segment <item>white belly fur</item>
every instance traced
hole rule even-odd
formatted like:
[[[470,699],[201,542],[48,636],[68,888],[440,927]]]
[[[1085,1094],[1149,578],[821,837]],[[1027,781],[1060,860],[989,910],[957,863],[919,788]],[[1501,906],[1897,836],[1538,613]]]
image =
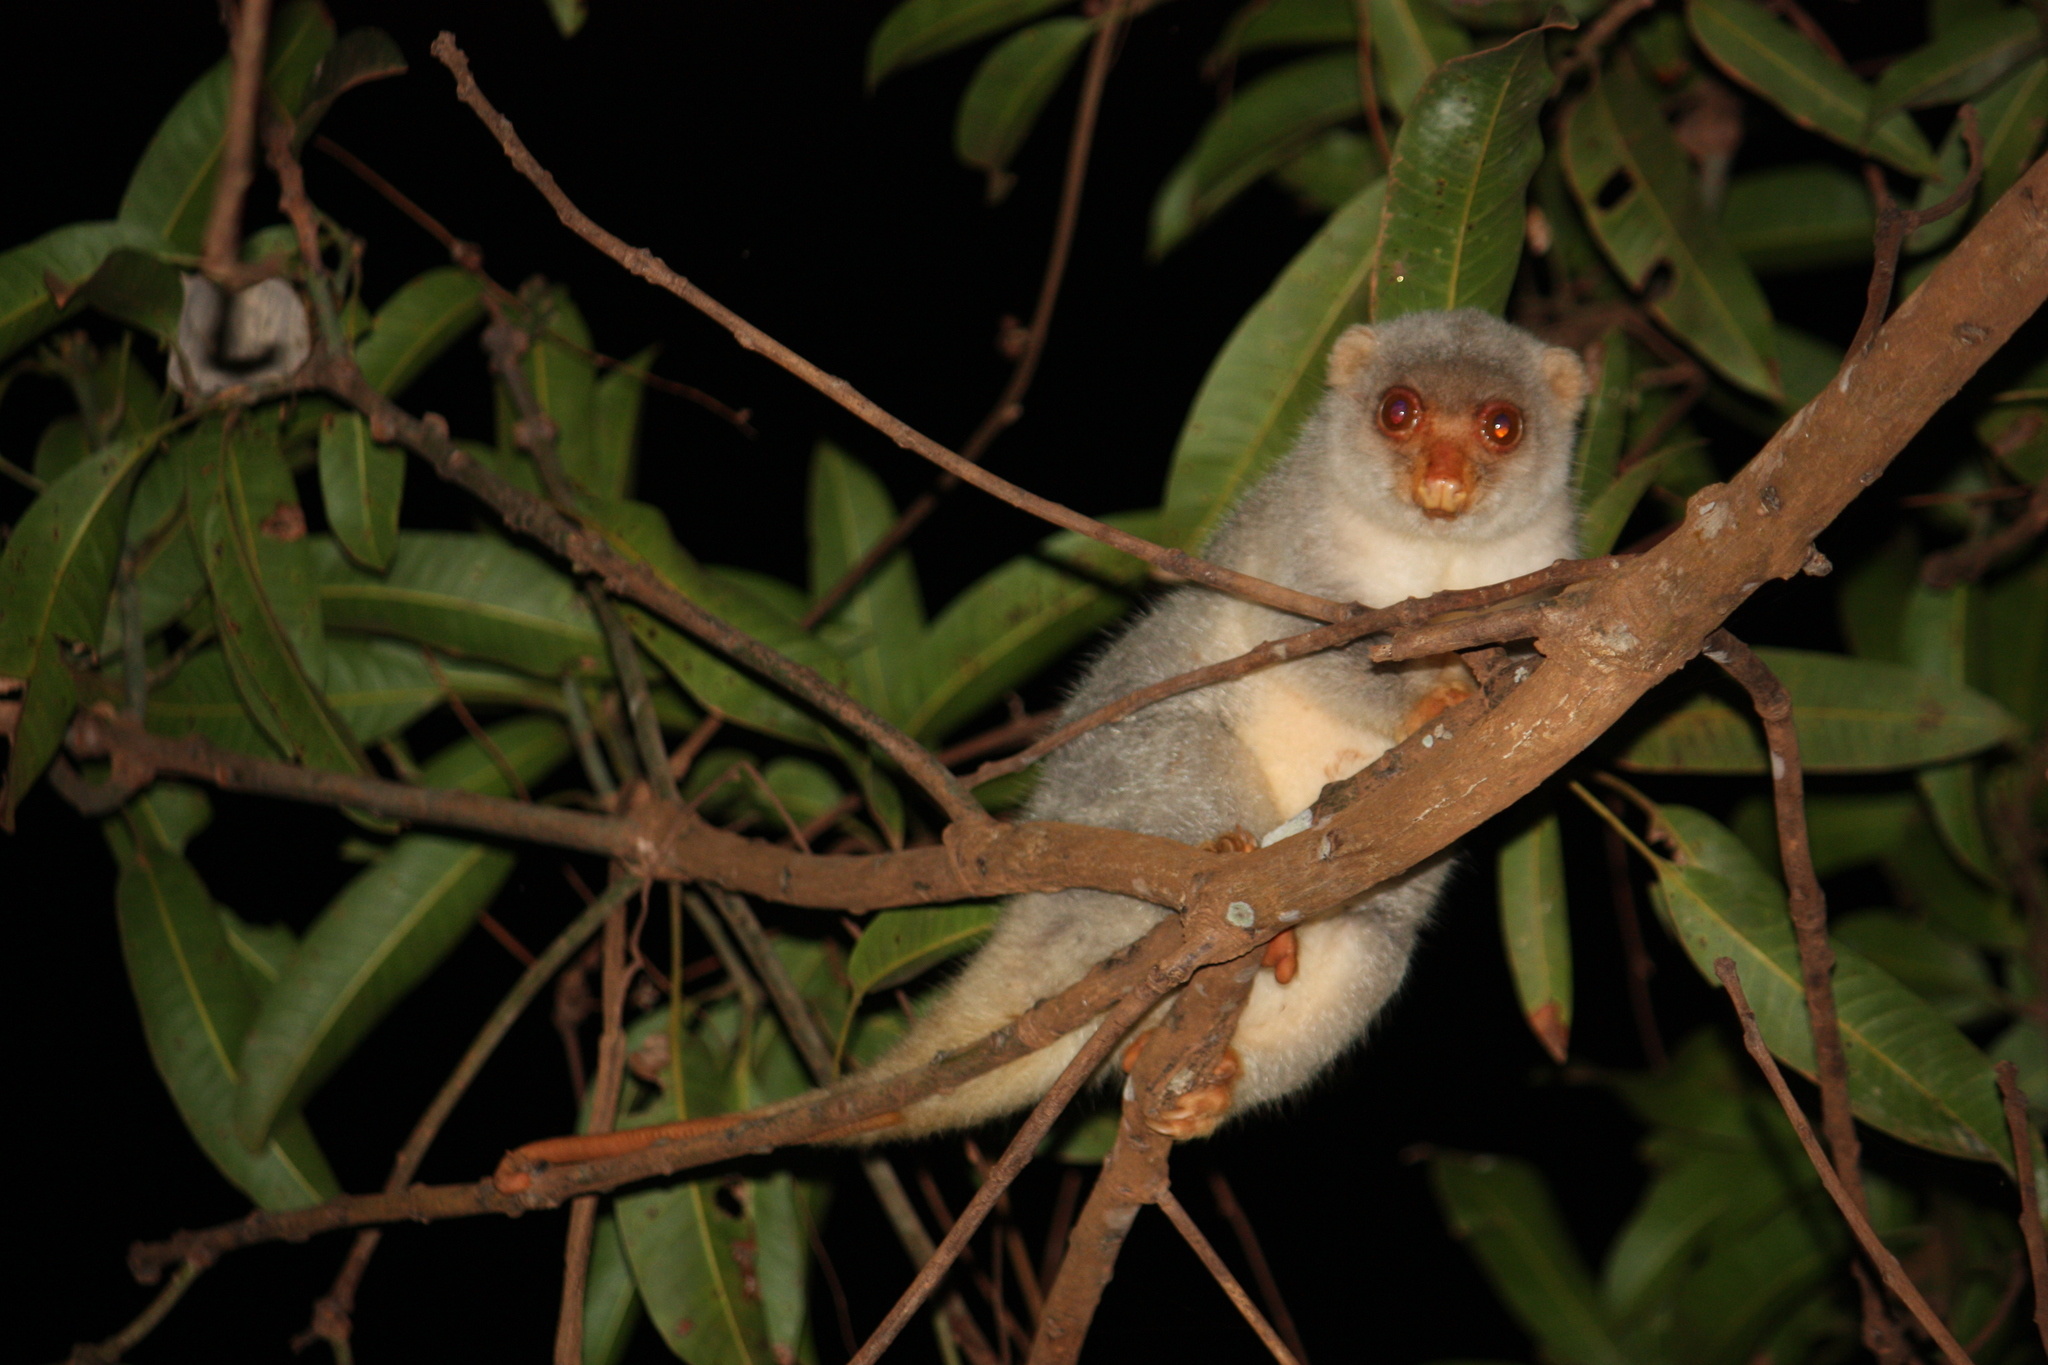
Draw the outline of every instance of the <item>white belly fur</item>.
[[[1254,755],[1273,799],[1276,824],[1307,808],[1326,784],[1359,772],[1392,745],[1395,737],[1331,713],[1321,702],[1292,683],[1286,664],[1245,679],[1235,710],[1233,729]]]

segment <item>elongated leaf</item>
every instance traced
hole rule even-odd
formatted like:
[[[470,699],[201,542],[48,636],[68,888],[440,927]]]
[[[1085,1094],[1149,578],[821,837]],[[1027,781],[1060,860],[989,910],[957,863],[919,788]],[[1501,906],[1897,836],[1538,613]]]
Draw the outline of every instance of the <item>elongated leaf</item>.
[[[924,641],[924,692],[916,708],[902,722],[909,734],[936,740],[997,701],[1091,634],[1120,616],[1128,604],[1111,588],[1141,581],[1144,569],[1137,561],[1072,533],[1060,533],[1043,541],[1037,554],[1018,557],[983,577],[945,607],[933,621]],[[1163,539],[1156,513],[1111,516],[1109,523],[1154,540]]]
[[[437,660],[438,679],[418,647],[395,639],[342,637],[329,640],[326,700],[359,743],[368,745],[393,736],[448,699],[450,692],[470,706],[507,705],[526,710],[558,711],[563,705],[559,686],[489,664],[453,659]]]
[[[1208,120],[1189,151],[1162,186],[1152,209],[1150,249],[1155,256],[1164,254],[1261,177],[1295,156],[1325,129],[1359,113],[1358,64],[1354,53],[1333,53],[1292,62],[1253,81]]]
[[[695,701],[748,728],[812,748],[828,747],[826,733],[810,713],[771,685],[724,661],[724,657],[698,644],[678,630],[636,608],[621,607],[621,614],[640,644]]]
[[[866,79],[870,89],[897,69],[921,62],[1065,5],[1070,0],[904,0],[882,22],[871,41],[868,53]]]
[[[1940,34],[1934,41],[1891,64],[1876,83],[1872,111],[1878,118],[1902,108],[1921,108],[1964,101],[1980,94],[2020,64],[2038,55],[2043,42],[2038,18],[2025,9],[2015,7],[1968,20]]]
[[[593,422],[591,459],[583,474],[589,487],[602,497],[623,498],[631,491],[636,478],[640,413],[646,387],[642,375],[649,372],[658,351],[649,346],[597,381],[593,394]]]
[[[920,699],[924,614],[915,572],[907,552],[898,551],[881,564],[820,625],[847,661],[848,677],[856,696],[892,720],[907,715]],[[884,486],[870,471],[830,443],[820,443],[814,454],[808,502],[811,588],[814,598],[826,593],[896,523],[896,511]]]
[[[1988,1059],[1924,1002],[1858,953],[1838,945],[1834,988],[1841,1033],[1848,1060],[1850,1100],[1858,1117],[1907,1142],[1971,1160],[1995,1161],[2011,1170],[2010,1148]],[[1717,957],[1734,959],[1765,1040],[1775,1055],[1810,1078],[1814,1074],[1813,1049],[1793,934],[1782,891],[1726,829],[1695,809],[1665,805],[1660,818],[1677,842],[1678,863],[1658,858],[1656,892],[1695,967],[1711,978]]]
[[[147,722],[150,731],[175,736],[195,733],[230,751],[273,759],[277,751],[248,712],[220,646],[200,649],[185,660],[172,677],[151,690]]]
[[[1910,989],[1952,1025],[1965,1026],[1999,1013],[1997,994],[1981,953],[1973,945],[1893,910],[1863,909],[1837,919],[1832,927],[1836,937]]]
[[[1907,664],[1952,684],[1963,685],[1968,674],[1970,619],[1977,592],[1972,584],[1937,591],[1916,578],[1908,597],[1900,631],[1901,650]],[[1999,880],[1979,806],[1976,764],[1967,761],[1920,769],[1915,778],[1944,843],[1962,864],[1981,879],[1995,883]]]
[[[1661,270],[1668,271],[1668,287],[1649,302],[1650,309],[1728,379],[1762,396],[1779,398],[1769,308],[1756,281],[1705,212],[1683,154],[1641,77],[1626,60],[1613,64],[1584,99],[1567,112],[1563,157],[1568,182],[1599,242],[1632,288],[1644,290]]]
[[[614,1211],[600,1213],[594,1232],[585,1288],[583,1356],[584,1365],[615,1365],[622,1360],[644,1312],[618,1228]]]
[[[337,542],[354,561],[376,572],[388,568],[397,543],[400,506],[404,479],[404,455],[401,450],[371,441],[367,420],[355,413],[339,413],[323,422],[319,451],[319,468],[323,506]]]
[[[1092,20],[1063,16],[1039,22],[1008,37],[986,56],[962,96],[955,128],[955,151],[962,161],[992,173],[1003,172],[1031,132],[1045,106],[1064,79],[1097,26]]]
[[[229,63],[223,59],[187,90],[156,131],[128,183],[119,208],[119,219],[147,229],[181,251],[195,254],[200,247],[223,147],[230,76]],[[323,7],[312,0],[296,0],[280,9],[272,22],[266,81],[267,94],[289,113],[298,111],[318,65],[334,42],[334,28]]]
[[[932,967],[978,945],[992,929],[999,914],[999,906],[987,902],[948,906],[924,907],[886,911],[869,923],[848,959],[846,971],[857,997],[907,981]]]
[[[399,839],[377,863],[350,882],[310,926],[286,974],[265,1000],[241,1047],[241,1077],[235,1103],[235,1131],[246,1146],[263,1143],[278,1118],[303,1102],[390,1009],[448,954],[509,876],[516,858],[500,848],[439,835],[411,834]],[[535,783],[569,754],[567,729],[550,717],[527,716],[498,724],[488,732],[505,762],[527,783]],[[445,750],[424,770],[425,785],[504,796],[513,794],[491,756],[474,740],[465,739]]]
[[[237,1142],[233,1130],[238,1043],[258,1007],[225,934],[221,914],[196,872],[165,838],[150,809],[165,798],[154,791],[135,800],[124,817],[107,821],[104,828],[120,869],[115,900],[123,951],[151,1055],[189,1131],[221,1173],[263,1208],[306,1207],[339,1194],[339,1186],[303,1118],[294,1111],[257,1151]]]
[[[596,368],[590,357],[592,341],[587,324],[565,288],[558,286],[550,289],[537,306],[537,326],[523,364],[538,405],[555,424],[555,450],[564,472],[579,486],[596,493],[608,481],[594,463]],[[500,445],[510,448],[517,444],[506,431],[500,431]]]
[[[1767,100],[1796,123],[1884,161],[1913,176],[1932,173],[1935,161],[1922,133],[1902,112],[1875,118],[1876,106],[1871,89],[1806,38],[1752,0],[1687,0],[1687,20],[1698,43],[1729,76]]]
[[[356,345],[356,359],[368,383],[389,397],[400,394],[422,371],[468,331],[482,317],[479,282],[473,274],[456,266],[443,266],[423,272],[397,289],[372,318],[370,331]]]
[[[1471,41],[1433,0],[1371,0],[1372,37],[1377,89],[1381,98],[1405,118],[1413,116],[1413,106],[1427,79],[1444,63],[1471,52]]]
[[[1988,948],[2018,948],[2027,936],[2009,898],[1965,870],[1943,842],[1916,801],[1913,818],[1893,844],[1883,851],[1880,861],[1901,902],[1949,934]]]
[[[186,462],[193,534],[211,591],[224,656],[248,712],[281,752],[294,761],[335,770],[363,770],[366,764],[341,722],[323,703],[324,643],[319,600],[312,590],[303,521],[272,423],[258,417],[227,429],[217,419],[201,426],[179,454]]]
[[[1366,317],[1368,288],[1383,204],[1383,187],[1375,184],[1338,212],[1291,262],[1236,327],[1204,378],[1176,447],[1164,499],[1162,535],[1180,546],[1199,546],[1236,499],[1291,447],[1297,430],[1322,398],[1324,366],[1338,332]]]
[[[25,513],[0,554],[0,676],[25,684],[0,793],[0,829],[11,830],[18,804],[55,753],[77,702],[76,688],[63,656],[68,643],[89,648],[100,640],[108,596],[118,562],[135,468],[156,442],[154,435],[125,440],[82,462],[46,487]]]
[[[1498,854],[1499,905],[1502,935],[1524,1017],[1547,1052],[1560,1066],[1566,1061],[1573,1002],[1570,928],[1564,876],[1563,845],[1556,811],[1547,807],[1531,824],[1506,842]]]
[[[2048,128],[2048,60],[2037,58],[2022,65],[1978,102],[1985,169],[1978,191],[1978,203],[1989,204],[2001,197],[2027,168],[2041,144],[2044,128]]]
[[[1564,1365],[1623,1365],[1629,1358],[1615,1340],[1601,1310],[1592,1283],[1540,1174],[1528,1163],[1509,1157],[1444,1153],[1430,1161],[1431,1183],[1451,1231],[1465,1242],[1510,1311],[1539,1344],[1546,1358]]]
[[[321,59],[294,120],[294,144],[302,146],[339,96],[358,86],[405,73],[408,68],[401,49],[384,31],[375,28],[359,28],[342,35]]]
[[[1495,48],[1443,64],[1423,86],[1400,132],[1389,173],[1372,293],[1373,317],[1384,320],[1414,311],[1469,307],[1497,313],[1504,307],[1520,260],[1527,186],[1543,156],[1536,118],[1549,92],[1551,75],[1544,53],[1545,30],[1535,28]]]
[[[1864,260],[1870,256],[1874,218],[1868,191],[1861,181],[1846,170],[1823,162],[1769,168],[1736,176],[1729,184],[1719,223],[1728,242],[1752,268],[1762,273],[1800,270]]]
[[[124,248],[145,251],[164,248],[159,236],[144,226],[120,221],[78,223],[59,228],[0,254],[0,361],[83,306],[86,301],[71,292],[91,279],[111,254]],[[51,296],[49,278],[54,277],[67,287],[63,307]]]
[[[1222,70],[1241,53],[1277,47],[1355,44],[1357,36],[1355,0],[1251,0],[1239,9],[1205,62],[1205,69]]]
[[[350,565],[335,544],[322,538],[310,539],[312,566],[324,618],[329,629],[392,636],[429,646],[437,652],[493,661],[545,678],[571,670],[609,673],[601,635],[573,581],[537,557],[489,534],[401,531],[388,571],[380,577]]]
[[[2033,730],[2048,719],[2048,555],[2037,552],[2027,564],[1980,587],[1982,607],[1972,617],[1973,678]]]
[[[2016,721],[1993,701],[1967,688],[1902,666],[1808,651],[1764,648],[1758,652],[1791,692],[1804,766],[1814,772],[1864,772],[1916,767],[1958,758],[1995,744],[2016,732]],[[1631,744],[1622,762],[1639,770],[1744,773],[1765,772],[1766,758],[1755,722],[1714,697],[1700,697],[1671,713]]]
[[[114,250],[77,289],[77,299],[128,326],[154,335],[160,343],[168,344],[176,330],[185,292],[178,268],[152,251],[125,247]]]
[[[1580,506],[1605,490],[1613,480],[1615,468],[1623,450],[1629,412],[1633,399],[1634,355],[1625,330],[1617,326],[1608,330],[1601,339],[1593,365],[1595,375],[1581,422],[1574,462],[1574,480]]]
[[[1336,212],[1384,174],[1384,166],[1369,137],[1346,127],[1335,127],[1317,136],[1308,146],[1274,170],[1274,182],[1288,190],[1310,210],[1323,215]]]
[[[1660,452],[1640,460],[1614,480],[1585,506],[1580,519],[1579,539],[1582,555],[1594,556],[1611,552],[1637,505],[1667,464],[1667,452]]]

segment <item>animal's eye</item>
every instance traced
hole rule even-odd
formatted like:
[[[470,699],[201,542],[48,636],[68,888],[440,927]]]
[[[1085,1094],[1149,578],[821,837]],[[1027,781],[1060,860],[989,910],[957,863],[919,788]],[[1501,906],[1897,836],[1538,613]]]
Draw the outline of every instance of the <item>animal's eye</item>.
[[[1485,407],[1480,416],[1480,432],[1485,442],[1498,449],[1505,450],[1515,446],[1522,434],[1522,416],[1514,406],[1503,403],[1497,403]]]
[[[1383,429],[1390,433],[1400,433],[1411,429],[1419,421],[1422,411],[1422,404],[1419,396],[1407,388],[1396,387],[1387,391],[1382,400],[1379,410],[1379,420]]]

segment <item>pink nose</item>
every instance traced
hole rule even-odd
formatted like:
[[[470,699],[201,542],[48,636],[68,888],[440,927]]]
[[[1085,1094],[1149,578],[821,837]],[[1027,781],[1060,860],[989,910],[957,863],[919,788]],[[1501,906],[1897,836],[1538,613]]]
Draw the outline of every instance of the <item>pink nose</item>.
[[[1447,518],[1459,515],[1471,504],[1476,472],[1466,453],[1446,442],[1430,446],[1415,473],[1411,489],[1412,501],[1431,518]]]

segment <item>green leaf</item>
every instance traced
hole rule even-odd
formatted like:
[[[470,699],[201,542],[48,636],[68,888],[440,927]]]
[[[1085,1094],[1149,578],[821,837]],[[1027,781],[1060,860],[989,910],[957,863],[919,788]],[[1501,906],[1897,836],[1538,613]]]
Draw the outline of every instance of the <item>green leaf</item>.
[[[409,68],[398,45],[380,29],[365,27],[342,35],[319,61],[293,124],[294,145],[303,145],[336,100],[347,91],[371,82],[404,74]]]
[[[847,960],[846,973],[857,997],[900,984],[978,945],[988,936],[1001,912],[996,903],[984,902],[892,910],[876,916],[866,927]]]
[[[932,622],[923,644],[923,696],[902,723],[907,732],[926,741],[942,737],[1018,687],[1083,640],[1121,615],[1128,603],[1112,589],[1141,582],[1145,569],[1139,562],[1072,532],[1048,537],[1034,554],[1017,557],[986,575],[949,603]],[[1108,523],[1154,540],[1163,540],[1157,513],[1114,515]]]
[[[1701,205],[1691,171],[1652,94],[1632,65],[1622,59],[1610,67],[1589,93],[1566,113],[1563,158],[1567,179],[1597,239],[1631,287],[1642,292],[1662,270],[1669,272],[1668,287],[1649,303],[1650,310],[1727,378],[1757,395],[1779,398],[1769,307],[1758,284]]]
[[[1965,1159],[1995,1161],[2011,1170],[2010,1146],[1988,1060],[1933,1009],[1858,952],[1838,945],[1834,989],[1841,1034],[1848,1061],[1851,1106],[1859,1118],[1905,1141]],[[1678,861],[1656,860],[1657,894],[1683,947],[1703,974],[1712,979],[1714,961],[1723,955],[1734,960],[1770,1051],[1809,1078],[1814,1075],[1813,1048],[1793,933],[1782,890],[1727,830],[1700,812],[1681,806],[1663,806],[1660,819],[1671,835]]]
[[[871,89],[893,72],[1002,31],[1067,4],[1070,0],[904,0],[882,21],[870,43],[865,80]]]
[[[0,829],[11,830],[18,804],[56,752],[77,701],[76,686],[64,659],[67,647],[91,647],[100,640],[109,593],[118,564],[135,468],[157,442],[155,433],[115,444],[77,465],[44,488],[25,513],[0,552],[0,675],[24,683],[0,796]]]
[[[1619,539],[1636,506],[1665,467],[1670,451],[1650,455],[1640,460],[1611,482],[1585,506],[1580,518],[1579,535],[1581,553],[1589,557],[1609,553]]]
[[[592,344],[588,327],[565,287],[555,286],[538,302],[531,346],[522,363],[538,405],[555,424],[555,452],[565,474],[578,485],[596,494],[609,485],[615,472],[598,468],[595,458],[596,413],[595,409],[596,369],[590,355]],[[499,444],[509,447],[518,444],[501,431]]]
[[[1573,1004],[1571,946],[1561,833],[1556,811],[1546,802],[1535,820],[1501,845],[1497,862],[1501,930],[1523,1015],[1540,1043],[1560,1066],[1566,1059]]]
[[[896,551],[880,564],[819,626],[846,661],[848,678],[855,696],[894,721],[909,713],[920,699],[924,613],[915,572],[907,551]],[[893,527],[898,515],[882,482],[865,467],[828,442],[821,442],[814,452],[808,502],[811,589],[814,600],[821,597]]]
[[[1823,878],[1875,862],[1893,849],[1922,822],[1920,804],[1910,791],[1841,794],[1806,794],[1805,803],[1809,846],[1816,874]],[[1753,853],[1768,867],[1778,867],[1779,851],[1773,802],[1769,796],[1757,795],[1740,806],[1731,821]]]
[[[1204,64],[1206,70],[1221,70],[1243,53],[1276,47],[1355,44],[1357,36],[1355,0],[1251,0],[1237,11]]]
[[[2031,732],[2048,720],[2048,555],[2037,550],[2023,566],[1980,585],[1981,609],[1972,614],[1974,677],[1985,690],[2021,718]]]
[[[1901,901],[1947,932],[1987,948],[2016,948],[2024,942],[2027,934],[2007,897],[1970,874],[1959,864],[1926,818],[1915,818],[1880,858],[1883,866]],[[1922,816],[1916,802],[1915,817]]]
[[[446,702],[451,692],[472,708],[482,705],[509,706],[524,710],[558,711],[563,705],[559,686],[488,664],[452,659],[436,661],[445,690],[418,647],[391,639],[344,636],[329,638],[325,699],[360,744],[371,744],[397,735],[426,713]]]
[[[569,671],[609,674],[602,638],[583,598],[568,577],[537,557],[487,533],[401,531],[388,571],[380,577],[351,565],[332,541],[311,537],[311,562],[323,616],[328,629],[394,636],[431,647],[437,652],[495,662],[550,679]]]
[[[1720,213],[1720,227],[1728,242],[1752,268],[1761,273],[1798,271],[1867,260],[1871,254],[1874,216],[1867,188],[1849,171],[1827,163],[1805,163],[1758,170],[1732,178]]]
[[[584,1304],[583,1365],[619,1365],[644,1314],[613,1210],[600,1213],[594,1232],[587,1273]]]
[[[396,841],[379,861],[352,880],[312,923],[282,980],[266,998],[240,1049],[241,1075],[235,1106],[235,1132],[251,1148],[265,1140],[280,1116],[300,1106],[374,1026],[452,950],[514,869],[515,855],[500,848],[439,835],[409,834]],[[497,724],[487,732],[506,763],[528,784],[536,783],[571,752],[567,730],[552,717],[528,716]],[[473,738],[449,746],[425,767],[424,785],[501,796],[513,794],[491,755]]]
[[[167,346],[176,330],[183,303],[183,285],[178,269],[152,251],[124,247],[111,251],[90,277],[78,285],[76,298],[127,326],[150,333]]]
[[[1730,77],[1759,95],[1800,126],[1816,131],[1856,151],[1865,152],[1916,178],[1933,172],[1934,156],[1916,125],[1900,111],[1878,118],[1872,90],[1800,33],[1780,21],[1755,0],[1687,0],[1687,18],[1697,42]]]
[[[1995,203],[2017,180],[2032,161],[2048,124],[2048,60],[2037,58],[2024,64],[1977,102],[1985,171],[1978,190],[1978,203]]]
[[[184,253],[199,252],[223,149],[231,66],[224,58],[188,89],[156,131],[128,183],[117,215],[122,221],[142,227]],[[278,11],[271,27],[266,83],[266,95],[289,114],[300,107],[317,66],[333,44],[334,28],[323,7],[312,0],[297,0]]]
[[[1205,375],[1175,449],[1163,505],[1166,543],[1198,547],[1237,498],[1292,446],[1298,428],[1322,399],[1324,364],[1337,335],[1348,325],[1365,320],[1367,293],[1383,204],[1383,187],[1375,184],[1338,212],[1295,257],[1239,323]]]
[[[779,690],[730,664],[714,652],[638,608],[621,607],[621,615],[641,645],[694,700],[745,727],[814,749],[828,747],[825,732],[807,710],[784,698]]]
[[[151,691],[146,723],[152,732],[176,736],[196,733],[227,750],[267,758],[275,758],[276,750],[249,713],[234,682],[224,654],[217,645],[192,653],[169,679]]]
[[[391,397],[400,394],[423,370],[473,327],[483,314],[479,280],[469,272],[453,265],[426,270],[397,289],[375,314],[368,333],[356,344],[355,357],[367,381],[379,392]]]
[[[1895,110],[1958,103],[1979,95],[2023,62],[2039,54],[2043,40],[2038,17],[2024,8],[2012,8],[1970,19],[1940,34],[1932,42],[1891,64],[1878,80],[1873,97],[1873,114],[1880,117]]]
[[[1165,254],[1257,180],[1300,153],[1323,131],[1360,111],[1356,54],[1341,52],[1302,59],[1255,79],[1209,119],[1184,157],[1162,185],[1152,209],[1149,248],[1154,257]]]
[[[1372,38],[1377,94],[1405,119],[1414,117],[1413,107],[1428,78],[1443,64],[1472,51],[1471,39],[1431,0],[1371,0]]]
[[[1803,763],[1808,772],[1874,772],[1940,763],[1982,750],[2017,733],[2016,721],[1996,703],[1971,689],[1898,665],[1801,650],[1759,649],[1757,653],[1777,674],[1791,695]],[[1763,773],[1767,760],[1755,721],[1713,696],[1700,696],[1666,715],[1630,745],[1621,761],[1640,771],[1736,773]]]
[[[1833,921],[1834,938],[1852,948],[1911,990],[1951,1024],[1965,1026],[1999,1013],[1998,997],[1981,953],[1973,946],[1890,909],[1862,909]]]
[[[591,443],[591,460],[585,471],[586,484],[602,497],[624,498],[632,489],[636,475],[640,413],[645,391],[644,375],[650,371],[658,349],[649,346],[598,380],[593,393],[594,426]]]
[[[404,475],[404,453],[395,447],[377,444],[371,440],[367,421],[355,412],[330,415],[322,424],[318,460],[323,506],[337,543],[354,561],[375,572],[387,569],[396,550]]]
[[[1308,146],[1273,171],[1274,180],[1313,212],[1326,215],[1341,208],[1384,174],[1384,166],[1369,137],[1345,127],[1336,127],[1319,134]]]
[[[1004,172],[1095,30],[1095,20],[1059,16],[1022,29],[1000,43],[982,60],[961,99],[955,129],[955,151],[963,162],[993,173]]]
[[[1934,589],[1916,578],[1910,592],[1899,632],[1905,662],[1950,684],[1963,685],[1968,673],[1970,618],[1977,591],[1970,583],[1949,589]],[[1917,782],[1945,845],[1966,868],[1988,883],[2000,881],[1979,806],[1977,765],[1968,761],[1924,768],[1916,773]]]
[[[122,817],[103,824],[117,862],[116,911],[123,953],[151,1055],[189,1131],[222,1174],[263,1208],[304,1208],[339,1194],[339,1186],[302,1116],[294,1112],[278,1123],[268,1141],[254,1152],[236,1140],[233,1129],[238,1043],[258,1007],[226,936],[219,911],[191,864],[161,839],[150,811],[165,795],[154,790],[136,799]]]
[[[1578,503],[1584,507],[1590,499],[1605,491],[1614,480],[1614,471],[1624,448],[1628,414],[1633,401],[1634,357],[1626,331],[1618,326],[1610,328],[1600,339],[1592,365],[1595,375],[1581,421],[1574,463],[1574,479]]]
[[[0,359],[5,359],[34,338],[76,312],[86,302],[74,292],[93,278],[111,254],[127,248],[147,253],[164,245],[155,233],[140,225],[119,221],[77,223],[62,227],[0,254]],[[64,287],[63,306],[52,296],[50,284],[52,277]]]
[[[366,771],[366,764],[345,728],[320,697],[325,669],[320,601],[313,591],[303,518],[277,439],[276,425],[259,416],[225,427],[217,418],[201,426],[179,452],[186,465],[193,535],[209,583],[224,656],[250,716],[289,760],[339,771]]]
[[[1594,1287],[1540,1174],[1527,1163],[1511,1157],[1442,1153],[1430,1160],[1431,1184],[1452,1232],[1466,1243],[1502,1300],[1548,1358],[1562,1365],[1622,1365],[1630,1359],[1614,1339],[1595,1294]]]

